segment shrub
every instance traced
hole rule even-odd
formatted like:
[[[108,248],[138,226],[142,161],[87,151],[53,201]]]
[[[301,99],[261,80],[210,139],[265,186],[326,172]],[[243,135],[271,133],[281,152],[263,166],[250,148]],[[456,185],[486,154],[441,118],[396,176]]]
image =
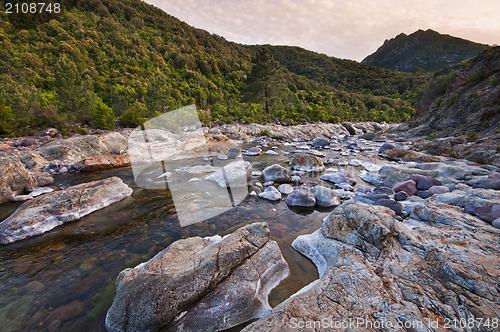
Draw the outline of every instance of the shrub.
[[[473,142],[477,141],[480,137],[479,136],[476,132],[472,131],[468,132],[468,133],[466,138],[468,142]]]
[[[136,102],[120,117],[119,122],[122,127],[135,128],[146,122],[146,118],[144,117],[143,116],[144,105],[138,102]]]
[[[266,136],[270,137],[271,135],[271,130],[270,132],[269,128],[264,128],[260,130],[259,135],[260,136]]]
[[[93,116],[95,126],[100,129],[111,129],[114,127],[115,117],[113,112],[111,108],[108,106],[99,98],[96,109]]]

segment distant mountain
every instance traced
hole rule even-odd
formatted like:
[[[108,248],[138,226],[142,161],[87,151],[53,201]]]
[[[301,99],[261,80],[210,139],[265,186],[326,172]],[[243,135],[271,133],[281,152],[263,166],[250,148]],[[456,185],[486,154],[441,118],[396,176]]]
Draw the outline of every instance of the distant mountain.
[[[425,31],[419,30],[409,35],[402,33],[394,38],[385,41],[383,45],[374,53],[366,57],[362,62],[363,63],[396,71],[403,71],[410,72],[419,69],[425,72],[434,72],[450,65],[458,64],[462,61],[475,56],[479,54],[486,45],[473,42],[448,35],[444,35],[430,29]]]
[[[437,73],[424,90],[423,96],[417,104],[418,109],[417,116],[408,124],[417,135],[422,134],[427,135],[431,134],[436,137],[468,135],[473,139],[477,134],[482,136],[500,133],[500,47],[492,47],[485,50],[479,55],[465,61],[459,65],[448,68]]]

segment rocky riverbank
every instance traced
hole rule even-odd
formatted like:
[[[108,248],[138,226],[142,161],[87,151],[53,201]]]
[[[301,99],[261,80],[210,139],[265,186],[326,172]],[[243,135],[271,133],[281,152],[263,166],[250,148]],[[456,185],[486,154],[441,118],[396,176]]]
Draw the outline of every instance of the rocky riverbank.
[[[271,310],[267,299],[268,293],[288,274],[287,265],[278,246],[271,238],[270,231],[278,238],[287,236],[287,228],[278,222],[246,226],[224,238],[188,238],[175,242],[147,262],[123,271],[117,279],[117,293],[106,320],[107,330],[223,330],[260,317],[246,329],[251,331],[272,330],[288,331],[296,325],[312,331],[322,329],[318,322],[326,318],[330,323],[367,316],[366,325],[403,322],[414,323],[417,331],[444,331],[444,324],[469,319],[494,319],[500,313],[498,286],[500,278],[498,241],[500,237],[500,169],[493,164],[483,164],[422,152],[418,141],[387,133],[388,124],[340,124],[315,124],[291,127],[272,125],[228,125],[205,130],[212,159],[229,162],[241,154],[244,160],[243,176],[248,182],[248,200],[273,204],[297,212],[298,218],[313,211],[333,211],[324,219],[322,229],[295,239],[293,247],[315,263],[320,279]],[[112,167],[127,166],[128,162],[113,164],[114,159],[128,159],[127,137],[120,132],[52,140],[34,150],[3,152],[11,166],[5,174],[4,199],[25,199],[17,195],[40,191],[38,177],[52,179],[65,172],[91,172]],[[80,210],[92,211],[75,198],[80,189],[98,187],[94,182],[66,189],[31,197],[10,217],[1,223],[4,244],[10,241],[17,229],[25,230],[33,215],[40,215],[32,229],[43,229],[46,220],[70,221],[84,215]],[[225,187],[226,180],[214,166],[193,165],[179,169],[186,184],[204,180],[212,181],[215,187]],[[131,194],[131,189],[113,180],[117,187],[110,191],[111,203]],[[175,140],[175,136],[157,133],[177,151],[182,145],[196,152],[195,145]],[[107,201],[97,194],[94,201]],[[63,200],[65,209],[57,208]],[[437,321],[438,328],[428,326]],[[188,195],[189,202],[197,199]]]

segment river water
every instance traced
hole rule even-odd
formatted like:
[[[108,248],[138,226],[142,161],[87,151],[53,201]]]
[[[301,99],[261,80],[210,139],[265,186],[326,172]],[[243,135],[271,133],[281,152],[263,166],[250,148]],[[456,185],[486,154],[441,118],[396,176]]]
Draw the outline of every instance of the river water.
[[[90,173],[76,173],[58,176],[54,184],[60,188],[117,175],[134,190],[132,196],[74,222],[59,227],[43,235],[5,246],[0,246],[0,331],[105,331],[104,318],[115,294],[115,280],[120,271],[146,261],[175,241],[192,236],[211,236],[217,234],[227,234],[242,226],[253,222],[264,221],[269,223],[273,239],[277,241],[290,268],[290,276],[270,293],[270,305],[275,306],[318,277],[315,266],[291,247],[291,243],[298,235],[312,232],[320,227],[323,219],[332,210],[290,210],[284,202],[270,202],[264,199],[248,197],[235,208],[209,220],[184,227],[180,227],[169,190],[147,190],[136,187],[131,168]],[[290,157],[282,155],[275,157],[262,155],[258,157],[246,157],[256,169],[262,170],[265,166],[275,163],[286,165]],[[5,203],[0,206],[0,220],[6,219],[21,203]],[[305,176],[305,181],[317,181],[318,174]]]

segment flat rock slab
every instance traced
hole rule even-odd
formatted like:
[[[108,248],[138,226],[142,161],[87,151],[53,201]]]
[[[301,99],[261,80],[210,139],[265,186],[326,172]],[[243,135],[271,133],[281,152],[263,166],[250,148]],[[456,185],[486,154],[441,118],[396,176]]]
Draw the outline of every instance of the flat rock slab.
[[[101,209],[121,200],[131,195],[133,191],[119,177],[112,177],[102,180],[81,184],[59,191],[49,193],[26,202],[22,205],[10,216],[0,223],[0,243],[6,244],[21,240],[30,237],[42,234],[58,226],[71,221],[76,220],[97,210]]]

